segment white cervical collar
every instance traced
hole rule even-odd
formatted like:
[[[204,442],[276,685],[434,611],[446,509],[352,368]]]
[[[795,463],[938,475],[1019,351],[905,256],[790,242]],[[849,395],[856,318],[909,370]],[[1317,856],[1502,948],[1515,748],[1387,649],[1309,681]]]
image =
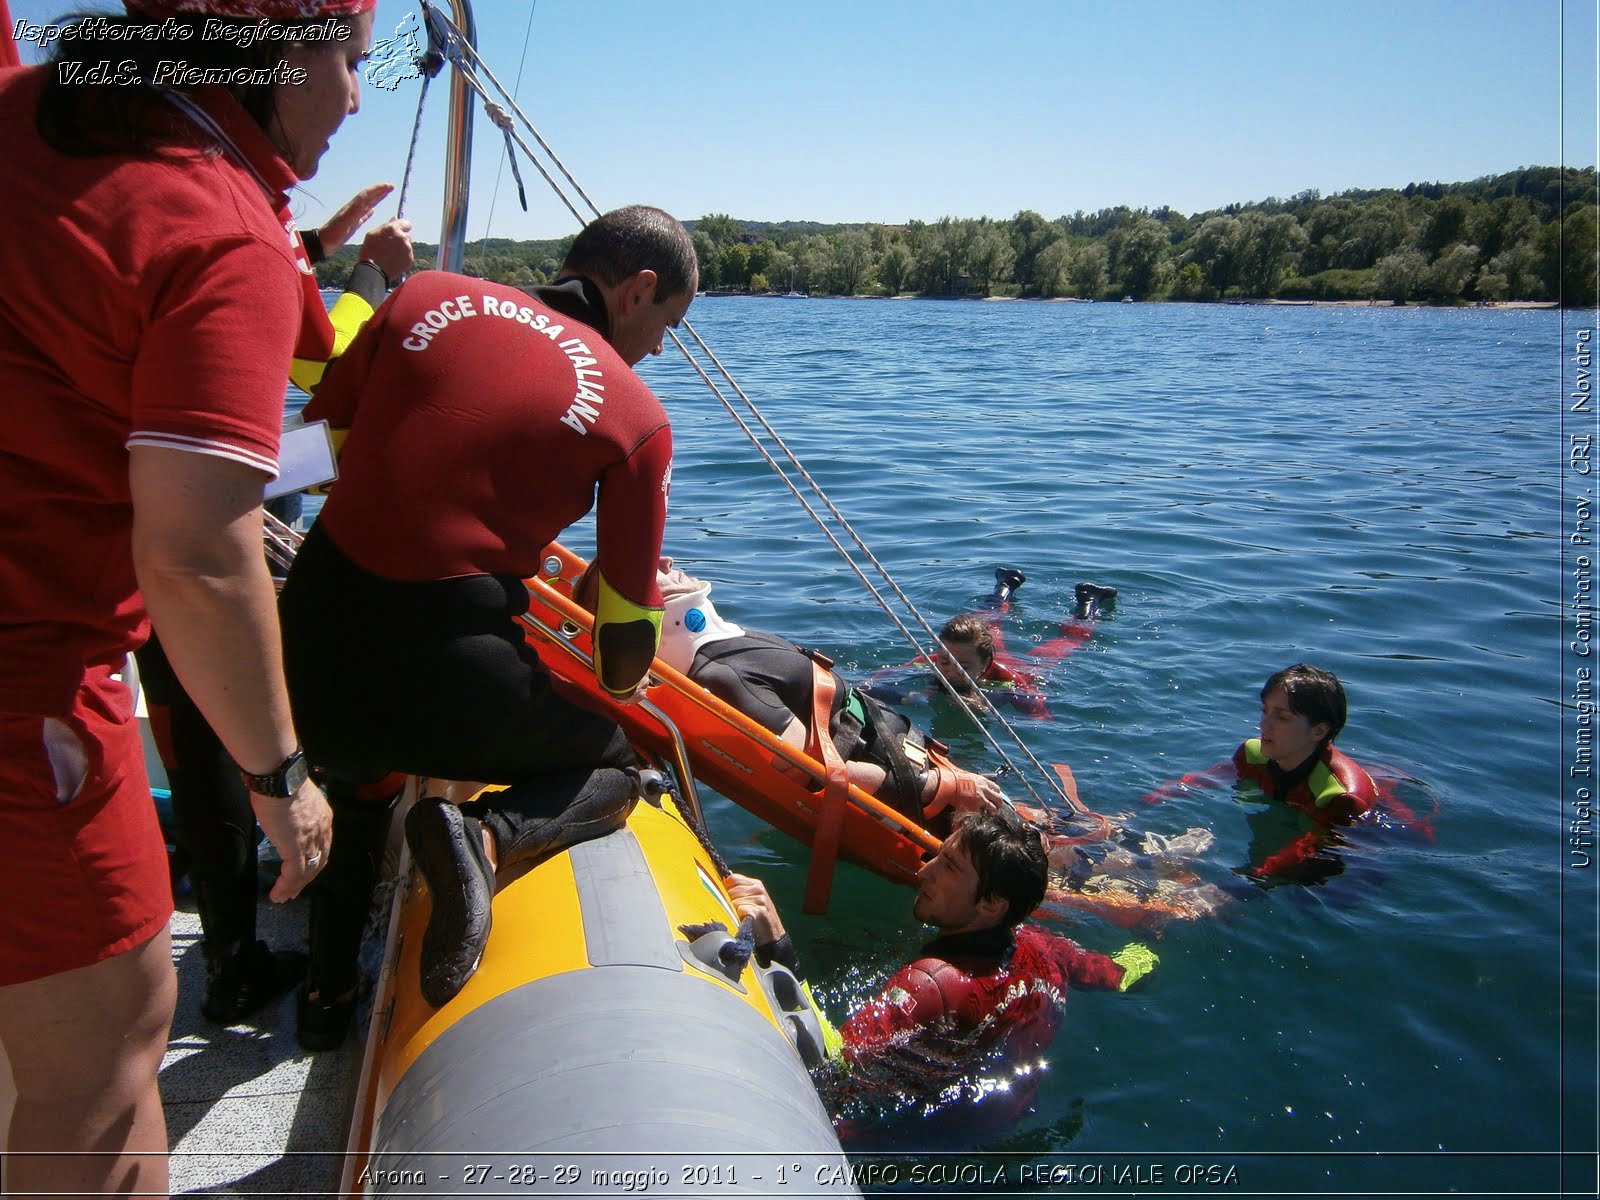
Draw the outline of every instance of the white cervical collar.
[[[665,600],[660,644],[657,655],[664,663],[687,675],[700,647],[711,642],[744,636],[744,630],[739,626],[721,619],[709,599],[712,584],[704,583],[696,590],[677,594]]]

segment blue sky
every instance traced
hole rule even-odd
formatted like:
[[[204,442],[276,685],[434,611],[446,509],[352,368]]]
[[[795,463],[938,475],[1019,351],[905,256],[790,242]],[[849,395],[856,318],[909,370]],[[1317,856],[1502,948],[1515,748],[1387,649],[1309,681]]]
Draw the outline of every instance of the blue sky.
[[[1596,163],[1596,0],[1344,0],[1318,4],[1273,0],[1127,0],[1117,4],[1072,0],[811,0],[807,4],[732,0],[477,0],[478,38],[492,69],[509,88],[522,73],[518,101],[599,207],[653,202],[687,220],[715,211],[755,220],[880,221],[1011,215],[1027,207],[1048,217],[1120,204],[1196,211],[1305,190],[1397,186],[1413,180],[1456,181],[1530,165]],[[300,199],[303,225],[312,225],[365,181],[401,178],[418,89],[411,81],[393,92],[371,87]],[[531,212],[520,212],[497,134],[479,115],[468,236],[559,237],[576,227],[535,171],[524,167]],[[447,88],[431,88],[409,210],[422,240],[437,239]],[[43,21],[82,5],[63,0],[10,0],[13,18]],[[376,35],[389,35],[412,7],[409,0],[379,0]]]

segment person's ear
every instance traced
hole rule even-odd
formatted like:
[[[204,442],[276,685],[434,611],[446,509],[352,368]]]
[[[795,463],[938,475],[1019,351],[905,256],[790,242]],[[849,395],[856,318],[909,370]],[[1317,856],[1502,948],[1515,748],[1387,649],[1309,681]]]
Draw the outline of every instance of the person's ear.
[[[658,284],[658,276],[653,270],[646,268],[625,280],[622,286],[623,306],[624,312],[630,315],[647,305],[653,304]]]
[[[1311,732],[1315,738],[1319,743],[1327,739],[1331,730],[1331,725],[1326,722],[1319,722],[1312,726]]]
[[[987,925],[998,925],[1004,920],[1008,913],[1009,903],[1006,899],[998,895],[991,895],[977,900],[974,907],[977,915]]]

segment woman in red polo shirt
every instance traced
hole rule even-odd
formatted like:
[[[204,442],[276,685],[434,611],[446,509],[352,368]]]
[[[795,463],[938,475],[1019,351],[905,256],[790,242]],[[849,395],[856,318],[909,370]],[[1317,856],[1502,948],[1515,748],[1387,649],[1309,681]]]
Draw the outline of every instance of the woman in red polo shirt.
[[[333,133],[358,104],[357,71],[369,48],[374,0],[127,0],[128,16],[84,18],[50,65],[0,71],[0,187],[11,201],[0,253],[0,386],[8,419],[0,479],[0,773],[0,1035],[19,1093],[9,1133],[6,1185],[16,1191],[167,1193],[166,1132],[156,1080],[176,996],[168,933],[171,893],[128,691],[113,676],[155,622],[177,674],[248,777],[257,818],[286,861],[273,898],[294,896],[326,862],[331,837],[325,800],[306,776],[283,685],[273,590],[260,547],[262,485],[274,475],[288,361],[324,352],[331,331],[287,214],[288,189],[313,175]],[[220,35],[264,18],[274,22],[265,41]]]

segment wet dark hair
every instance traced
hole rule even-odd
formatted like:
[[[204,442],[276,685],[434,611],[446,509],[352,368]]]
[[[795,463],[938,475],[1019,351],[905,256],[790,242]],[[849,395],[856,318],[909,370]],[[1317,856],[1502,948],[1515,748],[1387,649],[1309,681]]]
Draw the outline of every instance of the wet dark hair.
[[[159,20],[131,15],[74,11],[60,19],[81,32],[56,41],[35,119],[40,137],[57,152],[77,156],[129,153],[154,153],[168,145],[194,142],[190,122],[160,96],[154,82],[159,64],[176,60],[200,71],[249,71],[265,77],[284,60],[288,36],[251,40],[200,36],[208,22],[244,27],[257,25],[254,20],[183,14]],[[264,131],[277,113],[272,82],[246,82],[223,84]],[[84,81],[84,73],[109,60],[115,81],[92,83]],[[272,22],[281,29],[323,21],[323,18]],[[164,36],[138,37],[139,29],[163,29]],[[192,90],[180,82],[169,85],[176,91]]]
[[[1323,740],[1324,744],[1331,743],[1345,725],[1347,717],[1347,702],[1342,684],[1333,673],[1302,663],[1298,663],[1273,674],[1262,688],[1259,698],[1264,702],[1273,691],[1280,687],[1284,689],[1290,711],[1307,719],[1313,725],[1323,723],[1328,724],[1329,732]]]
[[[953,836],[958,838],[977,874],[976,901],[998,896],[1009,905],[1000,924],[1013,927],[1025,920],[1042,902],[1047,888],[1048,862],[1038,829],[1028,824],[1012,811],[1003,810],[991,813],[965,813],[956,821]]]
[[[613,287],[646,268],[655,272],[658,280],[653,302],[659,304],[674,296],[689,292],[697,278],[697,260],[692,240],[680,222],[661,209],[636,204],[608,212],[590,222],[576,237],[561,268],[562,275],[581,275]]]
[[[993,627],[983,617],[974,613],[962,613],[948,620],[941,630],[940,640],[971,644],[987,663],[993,660],[995,652]]]

